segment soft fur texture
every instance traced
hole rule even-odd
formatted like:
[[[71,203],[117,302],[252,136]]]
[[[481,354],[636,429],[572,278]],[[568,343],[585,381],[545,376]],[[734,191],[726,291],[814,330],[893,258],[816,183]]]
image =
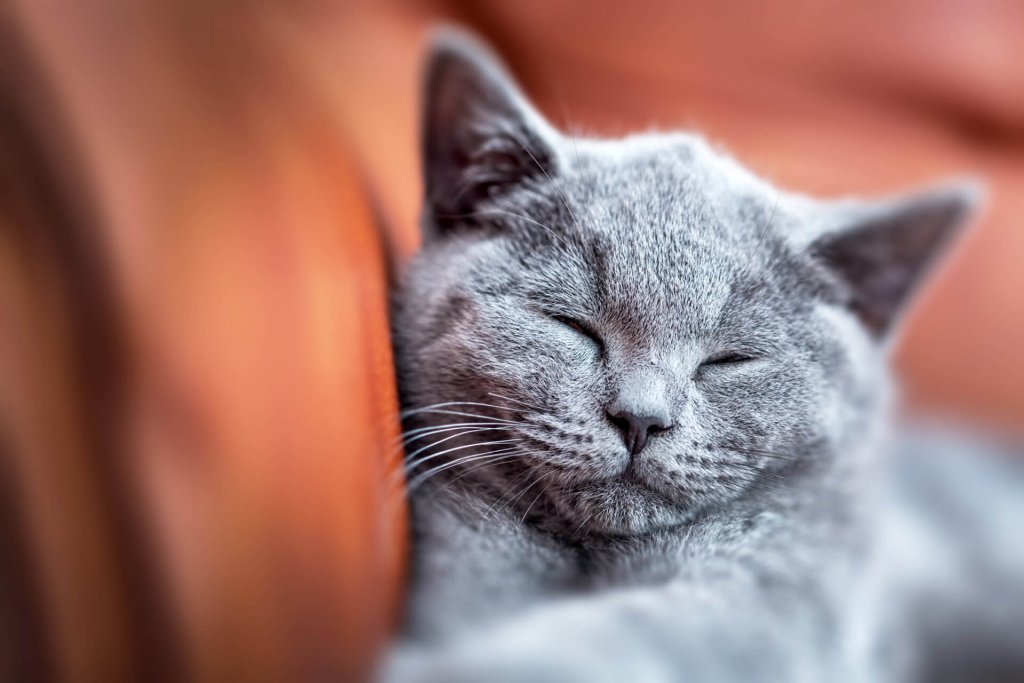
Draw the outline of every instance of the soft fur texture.
[[[391,680],[877,681],[912,674],[912,642],[894,638],[906,626],[880,603],[892,597],[881,586],[892,573],[877,550],[886,487],[878,483],[890,401],[886,348],[905,306],[976,202],[977,188],[955,183],[884,201],[819,201],[777,189],[691,134],[652,134],[611,141],[565,138],[541,118],[485,49],[466,37],[449,33],[438,39],[429,65],[424,130],[426,195],[423,249],[408,268],[394,299],[394,336],[405,416],[415,558],[407,637],[382,674]]]

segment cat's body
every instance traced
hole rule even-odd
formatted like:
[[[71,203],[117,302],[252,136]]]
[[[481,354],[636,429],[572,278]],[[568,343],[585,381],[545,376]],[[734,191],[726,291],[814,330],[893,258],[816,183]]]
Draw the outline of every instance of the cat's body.
[[[880,480],[882,523],[875,534],[881,574],[876,589],[880,608],[871,624],[885,641],[904,647],[904,668],[912,680],[930,683],[1009,683],[1024,680],[1024,538],[1020,526],[1024,518],[1024,450],[1019,443],[1006,443],[947,427],[932,424],[901,429],[888,454],[886,476]]]
[[[893,643],[886,582],[891,572],[879,550],[888,517],[881,464],[891,400],[884,348],[905,301],[972,204],[973,189],[951,186],[885,202],[821,202],[775,189],[692,135],[645,135],[618,141],[569,140],[552,129],[529,107],[496,63],[463,37],[440,40],[429,72],[426,122],[427,238],[395,297],[394,335],[407,430],[415,550],[407,634],[413,644],[394,657],[386,674],[397,680],[520,680],[873,681],[899,677],[913,664],[908,647]]]
[[[847,558],[827,539],[797,545],[786,525],[754,538],[731,519],[705,519],[683,534],[665,533],[638,540],[584,546],[561,542],[520,522],[515,512],[490,514],[473,493],[461,496],[425,488],[416,499],[417,562],[406,636],[439,656],[411,656],[397,668],[396,678],[439,680],[692,680],[1013,682],[1024,672],[1023,550],[1016,525],[1024,516],[1024,460],[999,445],[931,429],[902,434],[890,447],[891,467],[878,472],[870,502],[877,514],[871,520],[871,552],[856,547]],[[756,604],[746,605],[728,619],[747,628],[760,618],[766,631],[745,645],[747,659],[737,661],[719,638],[709,643],[685,630],[693,622],[704,638],[716,636],[700,601],[684,597],[661,613],[644,587],[657,596],[677,578],[683,586],[701,562],[700,551],[718,553],[729,570],[734,550],[780,561],[806,554],[807,565],[775,567],[788,583],[756,589],[813,607],[779,632],[780,613],[762,614]],[[582,617],[654,642],[653,649],[626,642],[619,651],[599,641],[596,654],[565,646],[590,634],[566,632],[560,618],[578,619]],[[706,662],[687,661],[690,651],[660,639],[669,630],[727,666],[716,671]],[[502,622],[522,622],[537,637],[507,649]],[[737,600],[743,595],[704,576],[697,580],[710,591],[700,599]],[[637,606],[652,618],[645,624],[614,590],[636,588]],[[528,664],[547,648],[568,655],[534,671]],[[821,521],[797,515],[790,520],[796,530]],[[781,652],[791,668],[772,663]],[[662,668],[648,676],[649,659]]]

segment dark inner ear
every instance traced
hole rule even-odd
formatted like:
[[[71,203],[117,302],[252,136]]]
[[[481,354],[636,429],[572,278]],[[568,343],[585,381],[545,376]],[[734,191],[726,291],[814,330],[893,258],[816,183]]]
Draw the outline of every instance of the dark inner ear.
[[[872,212],[863,220],[844,230],[826,235],[813,244],[813,251],[848,288],[848,305],[875,336],[880,338],[886,335],[934,263],[961,227],[973,204],[973,193],[965,190],[937,193],[907,200],[887,210]]]
[[[427,74],[423,148],[426,200],[437,227],[443,229],[454,224],[472,223],[472,216],[481,202],[499,195],[529,180],[539,180],[553,173],[553,152],[538,128],[539,116],[528,107],[516,87],[494,60],[484,50],[467,39],[447,37],[436,44]]]

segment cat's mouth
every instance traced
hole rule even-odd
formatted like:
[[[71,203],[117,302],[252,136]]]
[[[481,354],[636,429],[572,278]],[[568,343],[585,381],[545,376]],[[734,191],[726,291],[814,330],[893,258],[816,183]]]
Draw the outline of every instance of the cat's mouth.
[[[636,536],[667,528],[675,527],[687,521],[692,515],[685,502],[671,499],[628,469],[622,474],[612,479],[583,483],[566,492],[558,507],[566,522],[567,530],[574,536],[600,535],[619,536]]]

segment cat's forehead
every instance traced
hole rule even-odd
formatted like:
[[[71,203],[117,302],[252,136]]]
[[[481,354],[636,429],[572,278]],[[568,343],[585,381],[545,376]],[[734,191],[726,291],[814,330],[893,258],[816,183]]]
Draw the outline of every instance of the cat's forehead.
[[[578,152],[566,179],[570,197],[582,203],[591,230],[606,234],[618,234],[625,239],[645,236],[663,238],[670,242],[681,235],[694,237],[706,242],[718,240],[731,244],[749,235],[750,228],[779,198],[778,192],[727,157],[716,152],[700,139],[684,135],[647,135],[616,143],[591,143]]]
[[[714,153],[703,147],[674,142],[635,147],[630,154],[596,149],[589,158],[583,158],[575,175],[566,182],[567,197],[576,207],[574,232],[587,246],[593,262],[600,265],[597,275],[605,302],[624,310],[642,311],[665,320],[685,318],[698,326],[716,319],[739,280],[764,273],[752,259],[772,221],[777,197],[749,175],[720,162]]]
[[[785,290],[791,305],[800,288],[787,286],[790,267],[784,232],[792,225],[779,192],[701,142],[689,143],[682,135],[636,141],[583,144],[568,149],[569,164],[539,186],[511,196],[498,207],[503,217],[517,215],[524,219],[474,276],[487,292],[506,291],[503,281],[516,282],[529,298],[549,302],[555,309],[632,331],[642,331],[636,348],[700,338],[731,325],[750,325],[754,318],[765,319],[779,312],[779,292]],[[724,313],[741,309],[743,320]]]

